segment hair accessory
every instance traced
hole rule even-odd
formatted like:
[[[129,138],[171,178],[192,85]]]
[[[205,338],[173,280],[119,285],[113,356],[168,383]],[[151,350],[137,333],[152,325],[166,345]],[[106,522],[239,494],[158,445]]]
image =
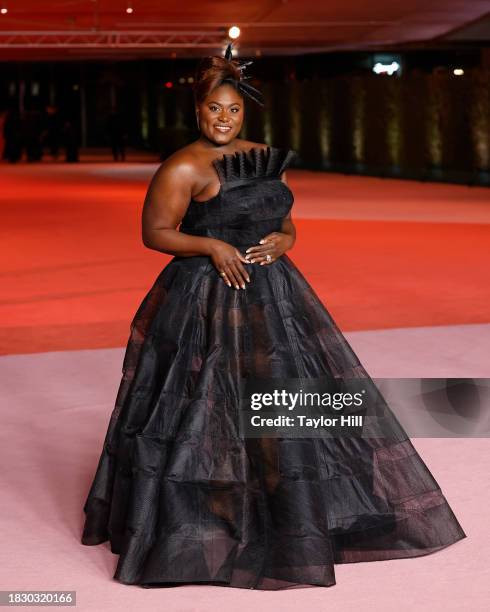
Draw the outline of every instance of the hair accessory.
[[[261,92],[249,84],[245,82],[246,80],[252,78],[248,76],[243,76],[243,70],[249,65],[253,63],[253,59],[245,62],[241,62],[237,67],[241,74],[240,80],[230,77],[225,78],[220,82],[225,83],[230,83],[240,92],[256,102],[261,106],[264,106],[263,96]],[[232,61],[232,41],[227,46],[224,56],[225,60]]]

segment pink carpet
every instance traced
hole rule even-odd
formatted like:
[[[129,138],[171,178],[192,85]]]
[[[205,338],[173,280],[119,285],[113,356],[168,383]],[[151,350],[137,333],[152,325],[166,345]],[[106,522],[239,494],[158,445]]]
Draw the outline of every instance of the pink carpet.
[[[39,165],[0,168],[4,297],[0,303],[2,463],[0,486],[2,504],[1,589],[76,590],[78,610],[163,610],[177,612],[253,609],[258,612],[305,610],[384,610],[484,611],[490,602],[489,439],[413,439],[414,444],[439,483],[468,537],[438,553],[418,558],[335,566],[337,586],[269,592],[196,585],[162,589],[131,587],[112,580],[117,560],[106,544],[94,547],[81,546],[82,508],[96,466],[121,375],[123,348],[135,308],[168,257],[143,249],[139,236],[139,213],[144,187],[156,166],[149,164],[89,164],[77,166]],[[490,288],[488,284],[490,212],[488,189],[341,176],[291,170],[287,175],[297,198],[293,212],[300,234],[293,256],[339,324],[372,377],[490,377]]]

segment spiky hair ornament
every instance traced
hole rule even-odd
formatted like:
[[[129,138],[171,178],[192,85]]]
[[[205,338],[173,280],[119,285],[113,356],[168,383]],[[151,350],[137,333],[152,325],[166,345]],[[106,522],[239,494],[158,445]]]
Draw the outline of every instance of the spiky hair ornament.
[[[243,76],[243,70],[254,61],[251,60],[239,63],[235,60],[233,60],[241,74],[240,80],[230,77],[223,79],[220,83],[231,83],[239,92],[253,100],[261,106],[264,106],[263,96],[261,92],[245,81],[252,77],[247,76]],[[232,61],[232,43],[229,43],[224,54],[224,58],[229,61]]]

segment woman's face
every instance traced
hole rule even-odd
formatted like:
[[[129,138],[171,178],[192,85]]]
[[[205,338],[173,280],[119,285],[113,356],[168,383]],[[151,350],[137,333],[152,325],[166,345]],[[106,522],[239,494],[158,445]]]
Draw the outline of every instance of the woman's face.
[[[199,127],[202,135],[212,142],[218,145],[224,145],[230,142],[237,137],[242,126],[244,115],[244,109],[243,98],[235,89],[232,85],[227,84],[223,84],[212,91],[207,97],[202,104],[196,107],[196,110],[199,121]]]

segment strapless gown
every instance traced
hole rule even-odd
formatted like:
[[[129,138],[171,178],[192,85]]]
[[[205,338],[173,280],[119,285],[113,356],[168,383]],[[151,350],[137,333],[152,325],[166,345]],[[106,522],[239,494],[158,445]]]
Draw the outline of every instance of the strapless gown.
[[[239,377],[360,379],[374,384],[322,302],[286,253],[269,265],[246,264],[251,280],[243,291],[230,288],[222,281],[209,256],[173,257],[160,273],[133,316],[122,368],[122,377],[95,475],[84,506],[85,521],[81,543],[92,546],[109,540],[111,551],[119,556],[113,579],[123,583],[152,587],[198,583],[267,590],[335,584],[334,564],[416,557],[437,551],[467,537],[436,481],[394,416],[392,436],[384,438],[242,438],[238,427]],[[225,155],[212,162],[221,182],[218,195],[204,202],[191,201],[179,229],[184,233],[221,239],[244,251],[270,232],[278,231],[294,200],[292,192],[279,178],[297,154],[291,148],[255,148]]]

